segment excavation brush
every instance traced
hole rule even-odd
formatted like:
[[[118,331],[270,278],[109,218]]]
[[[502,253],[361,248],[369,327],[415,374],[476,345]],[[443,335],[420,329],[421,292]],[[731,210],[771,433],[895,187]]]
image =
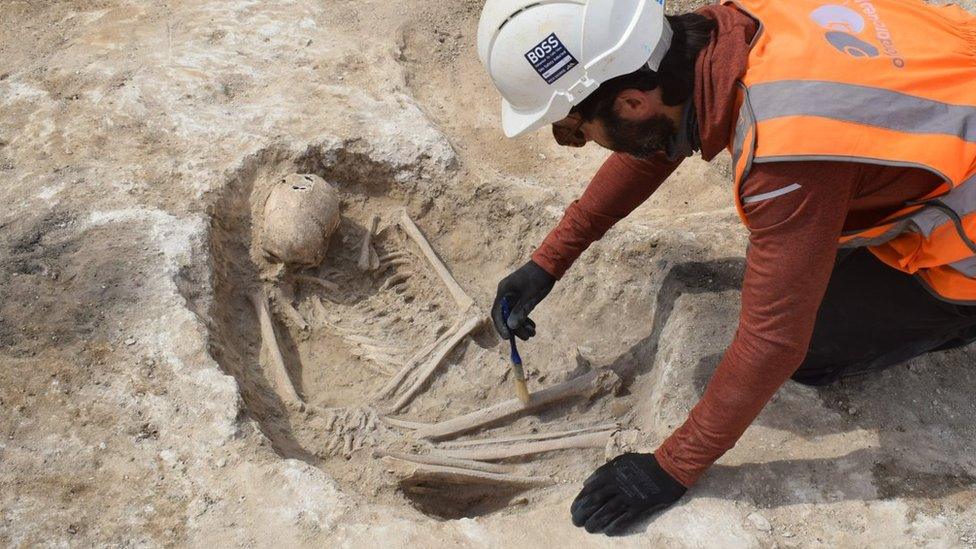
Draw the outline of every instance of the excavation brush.
[[[522,359],[517,349],[515,335],[514,333],[510,333],[509,341],[510,343],[512,368],[517,395],[520,401],[524,404],[529,404],[530,400],[530,396],[525,379]],[[503,320],[507,323],[510,313],[510,309],[507,298],[503,298],[501,304]]]

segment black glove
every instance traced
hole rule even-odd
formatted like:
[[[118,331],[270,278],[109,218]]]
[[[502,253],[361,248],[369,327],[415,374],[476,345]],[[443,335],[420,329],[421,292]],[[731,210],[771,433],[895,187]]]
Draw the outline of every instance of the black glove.
[[[584,483],[584,487],[574,501],[571,510],[573,524],[578,527],[584,527],[588,533],[604,533],[611,536],[621,534],[630,526],[646,515],[665,508],[679,500],[687,489],[675,480],[659,466],[653,454],[628,453],[617,457],[597,469]]]
[[[496,296],[492,308],[492,318],[497,332],[504,339],[510,339],[512,332],[523,340],[527,340],[535,335],[535,324],[528,316],[537,304],[548,295],[555,283],[555,278],[531,260],[502,280],[498,285]],[[506,325],[503,317],[501,304],[502,298],[506,298],[511,312]]]

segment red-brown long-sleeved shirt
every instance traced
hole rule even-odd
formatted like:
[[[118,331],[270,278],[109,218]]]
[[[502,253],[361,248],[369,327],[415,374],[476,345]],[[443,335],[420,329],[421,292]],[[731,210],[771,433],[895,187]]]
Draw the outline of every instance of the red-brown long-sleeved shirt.
[[[691,486],[707,468],[733,446],[776,391],[802,363],[808,349],[817,312],[832,271],[838,239],[843,230],[867,227],[914,199],[924,196],[940,183],[937,177],[923,170],[831,161],[755,164],[743,187],[743,196],[753,196],[800,184],[800,190],[745,206],[750,232],[738,330],[702,397],[685,422],[655,451],[660,465],[685,486]],[[663,159],[639,160],[616,153],[609,157],[579,199],[569,206],[563,218],[531,258],[559,279],[584,250],[647,199],[680,164]],[[756,22],[731,6],[708,6],[698,12],[718,20],[717,33],[698,58],[694,99],[704,160],[711,160],[727,146],[733,130],[736,81],[746,72],[750,41],[758,28]]]

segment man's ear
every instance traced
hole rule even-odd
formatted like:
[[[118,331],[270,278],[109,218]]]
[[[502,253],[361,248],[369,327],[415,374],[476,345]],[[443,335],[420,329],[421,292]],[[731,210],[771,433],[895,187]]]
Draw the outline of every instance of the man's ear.
[[[655,102],[653,101],[656,90],[645,91],[634,89],[625,89],[620,92],[615,101],[615,110],[622,119],[629,120],[642,120],[648,118],[654,114]]]

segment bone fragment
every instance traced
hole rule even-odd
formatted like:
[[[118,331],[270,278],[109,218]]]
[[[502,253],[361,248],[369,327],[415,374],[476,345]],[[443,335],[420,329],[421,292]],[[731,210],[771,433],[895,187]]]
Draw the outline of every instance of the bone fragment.
[[[431,480],[454,484],[502,484],[522,486],[544,485],[554,483],[552,479],[544,477],[518,475],[486,472],[455,467],[420,464],[388,457],[383,460],[397,468],[395,470],[399,476],[413,480]]]
[[[279,296],[277,303],[279,308],[287,319],[296,327],[301,331],[308,331],[309,326],[303,317],[285,297]]]
[[[549,440],[509,445],[502,445],[486,448],[447,450],[439,450],[431,453],[439,457],[473,460],[493,461],[510,458],[528,456],[552,451],[579,448],[605,448],[613,431],[603,431],[601,432],[589,433],[568,437]]]
[[[282,397],[286,402],[300,407],[305,404],[296,391],[288,373],[276,336],[272,318],[266,297],[263,292],[259,290],[251,297],[258,315],[262,340],[267,348],[274,376]]]
[[[373,361],[384,365],[385,369],[389,370],[386,375],[392,376],[396,374],[399,367],[406,365],[403,360],[385,353],[375,352],[365,349],[364,357]]]
[[[488,426],[570,398],[591,395],[601,391],[609,390],[618,384],[619,378],[612,370],[602,369],[592,371],[569,381],[552,386],[534,393],[529,403],[524,405],[519,399],[512,399],[442,422],[414,431],[413,435],[417,438],[426,438],[434,440],[448,438]]]
[[[480,316],[474,316],[462,325],[419,370],[417,377],[412,386],[395,402],[390,411],[397,412],[411,402],[429,380],[444,359],[456,345],[471,333],[482,322]]]
[[[343,337],[347,341],[353,343],[366,350],[382,354],[396,353],[402,351],[401,348],[391,345],[385,344],[379,340],[355,334],[351,334]]]
[[[336,435],[335,437],[331,438],[328,443],[325,447],[326,454],[332,456],[336,455],[342,443],[342,439]]]
[[[374,270],[379,267],[379,259],[372,245],[372,239],[376,234],[380,218],[376,215],[373,215],[370,221],[370,225],[364,237],[361,247],[357,266],[362,271],[369,271]]]
[[[346,339],[353,342],[373,345],[377,345],[381,343],[380,341],[373,338],[368,337],[360,335],[350,335],[344,339]]]
[[[613,432],[620,427],[615,423],[609,423],[600,425],[570,430],[538,433],[501,437],[486,439],[478,439],[459,441],[446,441],[439,444],[439,448],[449,449],[456,448],[466,448],[482,446],[501,445],[523,442],[531,442],[547,440],[558,439],[581,434],[602,431],[606,431]]]
[[[399,351],[399,349],[393,347],[379,346],[364,344],[358,344],[356,345],[368,354],[389,362],[398,366],[403,366],[407,363],[402,358],[398,358],[390,353],[395,353]]]
[[[462,311],[466,310],[473,304],[473,300],[467,295],[447,268],[434,251],[430,244],[404,209],[401,215],[399,225],[418,246],[431,265],[438,276],[444,283]]]
[[[310,275],[301,274],[296,276],[300,281],[317,285],[330,292],[337,293],[340,289],[338,285],[328,280]]]
[[[462,325],[460,320],[431,344],[423,349],[418,353],[409,361],[407,366],[403,368],[392,378],[388,382],[379,392],[376,396],[376,400],[387,398],[394,394],[399,388],[405,379],[419,367],[422,365],[422,361],[452,336],[455,331]]]
[[[343,456],[348,456],[352,454],[353,448],[353,437],[351,433],[346,433],[343,438]]]
[[[486,472],[506,474],[513,471],[513,467],[462,459],[458,459],[447,457],[428,455],[406,454],[393,452],[389,452],[384,450],[374,450],[373,455],[376,458],[388,457],[403,461],[407,461],[418,464],[455,467]]]
[[[313,309],[317,318],[323,322],[328,323],[328,312],[324,304],[321,299],[317,296],[311,296],[312,305]]]
[[[396,373],[396,366],[388,363],[381,359],[377,357],[365,357],[376,366],[376,370],[382,375],[386,377],[390,377]]]
[[[391,364],[385,356],[376,354],[360,348],[352,348],[348,350],[351,355],[361,359],[363,366],[378,374],[385,376],[393,376],[396,372],[396,364]]]
[[[360,301],[356,303],[353,307],[353,309],[361,312],[367,314],[375,312],[373,304],[368,301]]]

